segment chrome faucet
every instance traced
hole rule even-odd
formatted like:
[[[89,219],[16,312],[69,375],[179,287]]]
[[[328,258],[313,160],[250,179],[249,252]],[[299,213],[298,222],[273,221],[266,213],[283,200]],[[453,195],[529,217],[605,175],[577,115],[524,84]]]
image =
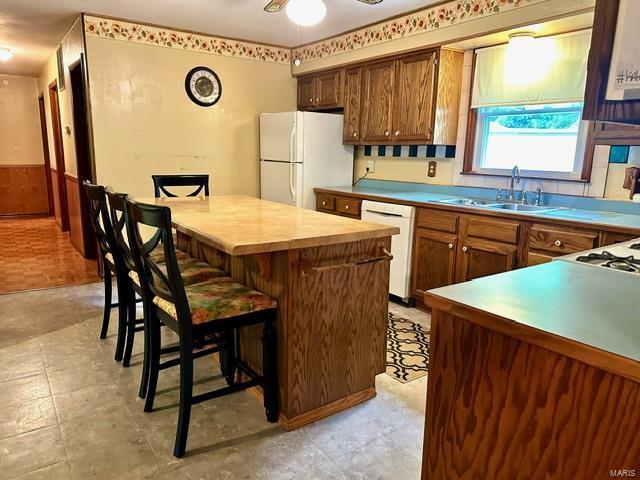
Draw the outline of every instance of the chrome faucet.
[[[534,205],[537,206],[541,206],[541,199],[542,187],[540,186],[539,185],[536,189]]]
[[[515,200],[515,189],[514,191],[515,184],[519,184],[520,182],[520,172],[519,168],[516,164],[512,170],[511,177],[509,194],[508,198],[510,202]]]

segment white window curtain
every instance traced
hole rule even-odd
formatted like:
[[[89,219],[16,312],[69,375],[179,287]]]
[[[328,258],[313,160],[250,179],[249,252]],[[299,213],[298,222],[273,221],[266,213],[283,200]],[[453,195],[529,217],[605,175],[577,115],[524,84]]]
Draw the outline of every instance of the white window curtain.
[[[590,46],[591,29],[579,32],[539,38],[520,38],[513,40],[508,44],[476,50],[476,61],[472,97],[472,108],[492,106],[501,106],[552,103],[567,103],[583,101],[587,69],[587,59]]]

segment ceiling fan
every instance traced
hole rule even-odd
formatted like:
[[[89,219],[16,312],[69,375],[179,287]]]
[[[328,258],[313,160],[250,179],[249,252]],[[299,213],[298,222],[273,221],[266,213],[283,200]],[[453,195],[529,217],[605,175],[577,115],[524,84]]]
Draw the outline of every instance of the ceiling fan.
[[[264,7],[264,11],[271,13],[276,13],[281,11],[285,7],[289,0],[272,0]],[[366,4],[373,5],[381,2],[384,0],[357,0]]]

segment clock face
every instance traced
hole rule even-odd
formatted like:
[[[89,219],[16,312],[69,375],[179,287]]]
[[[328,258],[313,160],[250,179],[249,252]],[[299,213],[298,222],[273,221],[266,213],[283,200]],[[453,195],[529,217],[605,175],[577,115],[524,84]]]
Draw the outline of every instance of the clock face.
[[[185,81],[185,87],[188,95],[191,100],[198,105],[207,107],[213,105],[219,101],[222,91],[221,81],[214,71],[206,67],[194,67],[187,75]]]

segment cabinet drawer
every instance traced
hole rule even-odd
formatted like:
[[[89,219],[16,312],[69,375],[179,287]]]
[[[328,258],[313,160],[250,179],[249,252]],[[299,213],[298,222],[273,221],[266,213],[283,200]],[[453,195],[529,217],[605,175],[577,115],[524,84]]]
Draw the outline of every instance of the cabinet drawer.
[[[543,225],[534,225],[530,231],[529,246],[530,249],[541,250],[558,254],[567,254],[597,247],[598,232],[570,230],[566,230],[556,227],[551,227]]]
[[[520,224],[517,222],[502,220],[498,220],[480,217],[466,217],[466,236],[491,240],[514,244],[518,243]]]
[[[334,196],[323,194],[316,194],[316,210],[335,211],[336,205],[336,200]]]
[[[338,197],[336,200],[336,211],[339,213],[349,215],[349,216],[360,217],[360,211],[361,201],[356,199],[342,198]]]
[[[529,252],[527,256],[527,266],[533,266],[543,264],[552,261],[554,257],[550,255],[542,253],[533,252]]]
[[[416,223],[418,227],[426,228],[432,230],[440,231],[450,233],[457,233],[458,227],[459,215],[453,213],[436,210],[424,209],[418,209],[417,214]]]

